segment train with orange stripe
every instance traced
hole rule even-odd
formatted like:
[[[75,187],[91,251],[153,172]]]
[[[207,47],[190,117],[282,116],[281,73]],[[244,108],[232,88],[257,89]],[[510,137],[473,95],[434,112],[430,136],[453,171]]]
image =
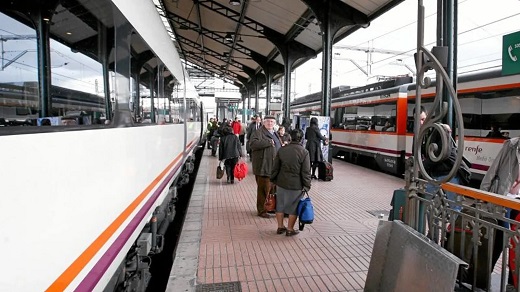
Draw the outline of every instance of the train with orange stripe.
[[[411,77],[401,77],[356,88],[340,87],[333,89],[331,115],[332,155],[353,162],[370,164],[385,172],[400,175],[404,174],[405,160],[412,155],[413,131],[413,110],[415,106],[416,86]],[[520,136],[520,75],[502,76],[500,69],[459,76],[457,85],[458,99],[461,106],[464,125],[464,155],[472,164],[472,179],[480,180],[491,164],[501,148],[503,141],[509,137]],[[321,110],[321,92],[294,100],[291,104],[292,115],[319,115]],[[435,85],[423,90],[421,104],[427,110],[431,109],[435,94]],[[501,134],[488,137],[492,127],[499,128]]]
[[[37,35],[41,42],[35,37],[3,43],[7,52],[15,43],[20,51],[32,49],[32,55],[20,55],[18,66],[27,62],[26,75],[10,66],[0,72],[0,83],[5,84],[18,77],[16,84],[37,80],[30,92],[22,92],[14,98],[14,87],[4,89],[0,98],[8,91],[15,104],[1,104],[5,107],[17,106],[12,115],[22,115],[19,109],[27,109],[30,100],[31,116],[37,115],[38,123],[17,124],[5,123],[0,125],[0,162],[2,166],[0,189],[0,249],[5,251],[3,259],[5,263],[0,280],[0,291],[144,291],[153,276],[150,271],[152,257],[165,249],[165,232],[176,219],[176,208],[183,193],[179,191],[194,175],[194,162],[201,155],[205,139],[204,130],[206,124],[204,108],[178,54],[175,46],[153,2],[137,0],[77,0],[71,1],[8,1],[0,5],[0,22],[4,30],[2,35],[12,32],[14,38],[26,35]],[[52,87],[54,70],[45,56],[50,50],[54,57],[57,50],[73,59],[70,63],[94,61],[100,69],[95,79],[109,82],[100,88],[95,111],[107,119],[107,123],[50,123],[55,118],[62,118],[86,100],[79,94],[62,95],[60,103],[52,99],[52,88],[47,98],[40,90]],[[173,116],[153,123],[138,123],[137,114],[132,105],[133,99],[145,90],[162,99],[158,111],[163,112],[162,104],[170,100],[167,113]],[[34,53],[34,47],[44,52]],[[38,55],[42,60],[31,60]]]

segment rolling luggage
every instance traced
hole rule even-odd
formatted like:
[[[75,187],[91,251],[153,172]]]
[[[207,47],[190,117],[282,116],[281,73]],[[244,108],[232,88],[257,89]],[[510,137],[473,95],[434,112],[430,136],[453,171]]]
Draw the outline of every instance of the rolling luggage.
[[[333,178],[333,168],[331,163],[327,161],[323,161],[318,163],[318,179],[325,181],[331,181]]]

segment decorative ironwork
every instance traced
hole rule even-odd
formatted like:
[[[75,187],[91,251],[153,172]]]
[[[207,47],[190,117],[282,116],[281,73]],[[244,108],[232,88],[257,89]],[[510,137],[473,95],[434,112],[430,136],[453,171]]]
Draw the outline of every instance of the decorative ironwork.
[[[435,47],[431,52],[424,47],[424,10],[423,1],[419,0],[418,11],[418,32],[416,62],[417,67],[416,110],[421,108],[421,90],[432,86],[433,82],[429,77],[425,77],[425,72],[433,69],[436,74],[436,94],[431,111],[421,126],[419,121],[420,109],[415,112],[415,139],[413,147],[414,156],[407,160],[405,178],[408,197],[405,214],[406,223],[467,263],[469,267],[458,272],[458,289],[469,289],[475,291],[481,289],[490,291],[492,284],[491,278],[494,268],[500,272],[500,288],[493,287],[493,291],[505,291],[508,284],[509,269],[517,280],[520,276],[520,269],[516,263],[520,263],[520,233],[517,228],[520,222],[510,219],[506,206],[520,211],[520,203],[504,197],[466,187],[445,183],[455,176],[461,164],[463,151],[458,151],[453,167],[447,176],[441,179],[433,178],[424,167],[422,154],[435,163],[448,157],[454,144],[449,130],[441,123],[448,111],[447,104],[442,101],[442,93],[445,89],[453,100],[456,128],[458,132],[458,149],[464,149],[464,132],[461,109],[457,99],[457,94],[443,65],[446,51],[444,47]],[[429,136],[436,132],[440,135],[440,143],[429,142]],[[441,186],[434,194],[426,191],[428,185]],[[444,188],[456,193],[455,198],[447,199]],[[503,262],[500,267],[494,267],[500,256]],[[425,153],[421,153],[422,146],[426,149]],[[509,257],[514,252],[514,256]]]

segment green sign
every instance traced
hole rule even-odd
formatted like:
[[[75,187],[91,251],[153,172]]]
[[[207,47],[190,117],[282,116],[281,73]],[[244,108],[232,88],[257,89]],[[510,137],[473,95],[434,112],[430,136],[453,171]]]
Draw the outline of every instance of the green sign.
[[[520,73],[520,31],[514,33],[503,36],[502,59],[502,75],[509,75],[516,74]]]

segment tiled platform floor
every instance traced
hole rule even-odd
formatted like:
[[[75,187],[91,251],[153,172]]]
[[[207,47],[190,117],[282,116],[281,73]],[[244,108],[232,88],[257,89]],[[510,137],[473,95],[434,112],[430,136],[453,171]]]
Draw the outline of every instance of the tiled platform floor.
[[[277,226],[275,218],[266,219],[256,216],[256,184],[249,164],[250,172],[246,179],[233,185],[226,183],[225,179],[217,180],[214,173],[219,161],[205,150],[195,185],[186,220],[179,244],[167,291],[194,291],[197,284],[241,281],[242,291],[362,291],[369,265],[373,242],[379,219],[369,212],[391,209],[389,205],[393,190],[403,186],[403,179],[377,172],[338,160],[333,161],[335,179],[331,182],[313,181],[310,193],[315,209],[315,221],[296,236],[290,237],[275,234]]]

